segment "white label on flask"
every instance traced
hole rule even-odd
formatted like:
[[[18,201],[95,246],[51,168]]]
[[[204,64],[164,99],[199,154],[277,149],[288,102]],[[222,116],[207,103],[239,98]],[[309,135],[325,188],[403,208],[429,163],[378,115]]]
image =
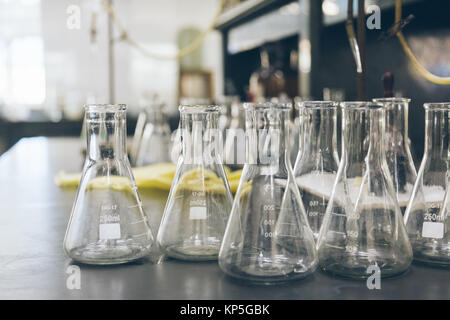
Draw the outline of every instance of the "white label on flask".
[[[429,238],[442,239],[444,235],[444,224],[440,222],[424,222],[423,225],[422,233],[422,237],[427,238]]]
[[[190,207],[190,209],[189,218],[192,220],[205,220],[207,217],[207,212],[206,207]]]
[[[266,166],[261,166],[260,169],[260,174],[263,175],[273,175],[277,173],[278,171],[278,166],[273,165],[270,165]]]
[[[99,239],[102,240],[112,240],[119,239],[121,238],[121,234],[120,223],[108,223],[104,224],[100,224],[99,227]]]

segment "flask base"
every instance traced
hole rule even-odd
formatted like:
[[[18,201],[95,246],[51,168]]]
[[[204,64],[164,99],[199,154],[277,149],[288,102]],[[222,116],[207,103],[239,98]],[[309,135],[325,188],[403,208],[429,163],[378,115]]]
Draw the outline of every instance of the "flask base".
[[[228,276],[257,284],[267,285],[276,284],[302,279],[308,276],[314,272],[317,266],[306,266],[299,263],[287,263],[285,258],[274,262],[274,260],[262,262],[257,257],[251,257],[246,259],[242,259],[243,261],[247,260],[245,264],[236,265],[219,263],[221,268]]]
[[[431,266],[442,267],[450,267],[450,246],[441,247],[427,246],[424,245],[419,247],[415,246],[413,251],[414,257],[414,261],[422,264],[426,264]]]
[[[164,248],[164,253],[168,256],[175,259],[187,261],[214,261],[218,259],[218,255],[220,247],[213,245],[205,245],[193,246],[195,245],[187,246],[174,245]]]
[[[369,260],[351,261],[342,261],[344,260],[329,262],[324,262],[320,264],[320,268],[325,272],[340,277],[364,280],[373,275],[375,270],[371,269],[372,266],[378,266],[380,271],[381,278],[385,278],[394,277],[402,274],[408,270],[410,263],[404,264],[398,264],[398,262],[393,259],[385,259],[381,260],[380,259],[370,262]]]
[[[67,255],[74,260],[84,264],[99,265],[105,265],[124,264],[144,257],[150,254],[150,248],[145,246],[137,245],[129,245],[125,244],[112,246],[104,244],[94,243],[96,244],[90,244],[86,246],[75,248],[67,252]]]

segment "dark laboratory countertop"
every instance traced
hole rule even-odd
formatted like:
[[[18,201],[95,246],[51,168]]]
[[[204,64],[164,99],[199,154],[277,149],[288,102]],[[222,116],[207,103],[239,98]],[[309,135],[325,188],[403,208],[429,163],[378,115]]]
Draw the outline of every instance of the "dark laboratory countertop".
[[[438,269],[414,265],[404,275],[394,278],[381,280],[381,290],[368,290],[365,281],[355,281],[333,277],[318,271],[311,277],[301,281],[278,286],[254,286],[231,280],[222,273],[216,263],[188,263],[169,260],[157,265],[147,261],[119,266],[99,267],[79,265],[81,272],[81,290],[69,290],[67,284],[70,276],[68,267],[73,263],[63,252],[62,243],[75,193],[74,189],[59,189],[52,180],[58,171],[76,172],[81,170],[81,144],[78,139],[60,138],[24,138],[0,158],[0,299],[259,299],[450,299],[450,270]],[[162,192],[155,194],[146,190],[140,190],[144,205],[151,216],[153,224],[158,224],[167,194]]]

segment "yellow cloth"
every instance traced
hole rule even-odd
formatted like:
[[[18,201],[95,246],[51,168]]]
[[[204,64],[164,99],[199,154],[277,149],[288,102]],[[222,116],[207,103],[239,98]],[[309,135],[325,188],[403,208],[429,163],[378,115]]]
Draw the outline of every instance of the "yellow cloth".
[[[133,174],[138,188],[154,188],[169,191],[175,174],[176,165],[171,163],[160,163],[143,167],[132,168]],[[61,171],[56,175],[54,180],[57,185],[62,188],[76,188],[81,180],[81,173],[68,173]],[[90,183],[90,187],[95,188],[101,188],[107,185],[117,185],[118,188],[125,183],[121,180],[126,178],[116,177],[102,177],[94,179]],[[182,187],[191,188],[196,188],[200,179],[198,170],[194,170],[185,174],[180,179]],[[229,168],[225,166],[225,171],[230,187],[231,192],[236,193],[242,170],[231,172]],[[204,177],[207,178],[206,188],[209,189],[211,188],[217,191],[221,184],[218,177],[212,172]],[[188,181],[187,177],[194,178]]]

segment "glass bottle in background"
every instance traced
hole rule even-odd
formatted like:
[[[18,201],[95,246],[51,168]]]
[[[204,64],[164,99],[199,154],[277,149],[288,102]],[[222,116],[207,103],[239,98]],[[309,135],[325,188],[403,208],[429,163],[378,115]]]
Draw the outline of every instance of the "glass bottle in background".
[[[425,138],[425,150],[423,159],[418,173],[418,177],[413,189],[412,196],[405,213],[405,219],[407,230],[413,249],[415,260],[438,266],[450,266],[450,140],[450,103],[430,103],[424,105],[426,129]]]
[[[408,134],[408,111],[410,99],[402,98],[380,98],[373,101],[377,103],[381,103],[384,106],[386,115],[386,131],[385,135],[386,145],[386,158],[397,197],[403,215],[405,211],[412,192],[413,186],[416,180],[417,175],[410,149],[410,142]]]
[[[116,264],[129,262],[148,255],[152,249],[153,239],[149,224],[149,219],[143,210],[127,155],[126,148],[126,107],[122,105],[87,105],[85,109],[85,113],[87,141],[87,155],[75,202],[73,207],[64,242],[64,247],[68,256],[77,261],[88,264]]]
[[[297,157],[301,150],[300,137],[301,128],[302,124],[302,111],[300,106],[301,98],[295,96],[294,101],[294,107],[292,111],[292,115],[290,123],[290,160],[293,167],[296,161]]]
[[[264,47],[260,53],[260,68],[253,72],[249,80],[249,90],[254,100],[258,102],[270,97],[277,97],[286,91],[286,82],[285,75],[282,70],[279,57],[279,47]],[[268,52],[272,50],[272,57]],[[271,60],[276,63],[272,64],[271,65]]]
[[[225,135],[223,155],[224,163],[232,169],[235,170],[242,169],[245,161],[245,140],[241,139],[244,135],[245,119],[245,113],[240,102],[235,100],[231,107],[230,112],[231,118]]]
[[[136,165],[137,158],[145,126],[146,123],[148,119],[148,114],[146,111],[146,107],[141,107],[141,109],[138,115],[138,116],[134,133],[130,150],[129,158],[132,165]]]
[[[336,103],[329,101],[311,101],[309,102],[299,102],[299,109],[302,113],[302,131],[300,134],[302,141],[302,149],[297,158],[294,169],[294,176],[300,191],[310,226],[314,234],[315,239],[317,239],[322,222],[332,190],[339,164],[337,148],[337,107]]]
[[[404,272],[409,266],[412,260],[412,252],[386,161],[385,144],[385,111],[382,105],[366,102],[348,102],[342,103],[343,117],[342,127],[343,133],[343,142],[342,155],[337,176],[322,225],[317,243],[320,267],[325,271],[337,275],[354,278],[367,278],[375,271],[380,271],[381,277],[388,277]]]
[[[171,138],[171,131],[165,111],[165,105],[160,103],[152,105],[146,109],[146,121],[140,141],[137,153],[135,165],[138,166],[143,166],[157,163],[170,162]]]
[[[223,136],[225,139],[226,134],[226,130],[230,127],[232,119],[232,109],[235,107],[239,107],[240,104],[240,100],[239,96],[220,96],[217,100],[217,105],[220,105],[221,107],[219,118],[219,123],[218,125],[219,129],[223,132]]]
[[[179,158],[175,175],[158,234],[157,239],[163,253],[170,257],[183,260],[196,261],[216,260],[222,240],[232,203],[232,197],[222,163],[219,145],[219,139],[220,133],[218,129],[219,107],[213,106],[180,106],[180,133],[182,138],[183,150],[182,154]]]
[[[307,220],[299,192],[294,180],[289,155],[289,117],[290,105],[267,103],[260,104],[243,104],[246,111],[246,161],[225,234],[219,257],[219,265],[226,274],[236,278],[267,284],[302,278],[314,272],[317,265],[317,256],[313,235]]]

